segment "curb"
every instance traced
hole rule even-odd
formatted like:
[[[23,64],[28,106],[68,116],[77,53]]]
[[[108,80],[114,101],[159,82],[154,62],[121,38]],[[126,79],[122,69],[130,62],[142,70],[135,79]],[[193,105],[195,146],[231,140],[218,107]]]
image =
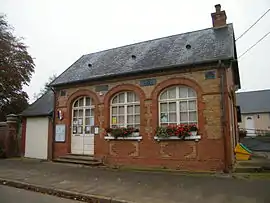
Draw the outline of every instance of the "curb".
[[[65,190],[53,188],[51,188],[44,186],[33,184],[22,182],[20,181],[0,178],[0,185],[8,186],[26,190],[37,192],[50,195],[68,199],[74,200],[91,203],[135,203],[133,202],[127,201],[114,199],[112,198],[95,195],[91,195],[77,192],[73,192]]]

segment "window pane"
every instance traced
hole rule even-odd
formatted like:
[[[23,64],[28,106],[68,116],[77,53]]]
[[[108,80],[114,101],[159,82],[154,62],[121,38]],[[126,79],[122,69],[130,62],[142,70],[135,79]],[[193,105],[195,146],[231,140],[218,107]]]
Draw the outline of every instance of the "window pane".
[[[188,97],[196,97],[196,93],[192,88],[188,88]]]
[[[184,121],[188,121],[188,114],[186,113],[180,113],[180,122],[182,123]]]
[[[127,92],[127,102],[134,102],[134,93],[132,92]]]
[[[179,94],[180,98],[187,98],[188,94],[188,89],[185,87],[181,87],[179,88],[179,92],[180,96]]]
[[[135,118],[135,123],[140,123],[140,115],[136,115]]]
[[[85,125],[90,125],[90,118],[88,117],[86,118],[85,119]]]
[[[91,106],[91,99],[88,97],[86,97],[86,106]]]
[[[189,112],[189,121],[197,121],[197,112]]]
[[[140,113],[140,107],[141,106],[137,105],[135,107],[135,113],[138,114]]]
[[[74,110],[73,112],[73,116],[76,117],[78,117],[78,110]]]
[[[187,102],[185,101],[182,102],[181,100],[180,105],[180,111],[183,111],[181,112],[185,111],[184,112],[187,111]]]
[[[117,114],[117,107],[112,107],[112,114],[115,115]]]
[[[90,112],[91,113],[90,116],[94,116],[95,115],[94,112],[94,108],[92,108]]]
[[[83,106],[84,104],[83,105],[84,99],[85,98],[81,98],[79,101],[79,106]]]
[[[124,103],[125,101],[125,93],[120,93],[119,96],[119,103]]]
[[[167,91],[166,91],[162,93],[160,97],[161,100],[163,100],[167,99]]]
[[[117,122],[123,124],[124,122],[124,116],[119,116],[118,119],[119,117],[119,122]]]
[[[133,123],[133,116],[127,116],[127,123]]]
[[[125,114],[124,110],[124,106],[119,106],[118,109],[119,107],[119,112],[117,112],[121,115],[124,115]]]
[[[176,122],[176,113],[169,113],[169,122]]]
[[[85,116],[90,116],[90,109],[85,109]]]
[[[172,102],[170,103],[169,104],[169,111],[171,112],[175,112],[176,110],[176,102]]]
[[[172,88],[171,87],[168,91],[169,100],[170,99],[172,99],[176,98],[176,87]]]
[[[133,106],[127,106],[127,113],[129,114],[133,114]]]
[[[118,95],[114,97],[112,101],[113,104],[118,103]]]
[[[134,128],[136,129],[140,129],[140,125],[135,125]]]
[[[73,125],[77,125],[78,123],[77,118],[73,118]]]
[[[164,122],[162,123],[167,122],[168,122],[168,114],[166,113],[161,113],[160,118],[161,122]]]
[[[161,102],[160,107],[161,112],[167,112],[167,103],[162,103]]]
[[[192,110],[196,110],[196,101],[189,101],[188,104],[189,108],[187,109]]]
[[[78,107],[78,100],[74,103],[74,107]]]
[[[80,109],[79,112],[79,117],[83,117],[83,109]]]
[[[112,125],[117,124],[117,117],[115,116],[113,116],[111,120],[111,124],[114,124]]]

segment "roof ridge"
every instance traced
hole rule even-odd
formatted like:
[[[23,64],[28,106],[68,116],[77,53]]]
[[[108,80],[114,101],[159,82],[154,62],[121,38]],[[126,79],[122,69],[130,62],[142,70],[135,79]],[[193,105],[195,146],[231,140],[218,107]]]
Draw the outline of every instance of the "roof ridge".
[[[138,45],[139,44],[153,41],[167,38],[176,36],[187,35],[185,34],[200,32],[206,30],[215,30],[218,28],[210,27],[208,28],[206,28],[198,30],[192,31],[176,34],[171,35],[157,38],[143,41],[138,42],[134,43],[121,46],[111,48],[90,53],[84,55],[82,56],[87,56],[89,55],[103,52],[115,49],[122,48],[134,45]],[[220,29],[225,28],[229,26],[233,26],[232,23],[228,23],[227,26],[225,26],[221,28],[218,29]]]

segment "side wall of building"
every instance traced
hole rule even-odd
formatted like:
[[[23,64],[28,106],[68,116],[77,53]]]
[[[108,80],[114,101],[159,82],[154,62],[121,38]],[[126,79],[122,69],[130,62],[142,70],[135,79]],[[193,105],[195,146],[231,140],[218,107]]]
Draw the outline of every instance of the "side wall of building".
[[[87,84],[69,87],[65,87],[66,95],[60,96],[60,89],[57,90],[56,97],[56,107],[55,111],[61,110],[64,114],[64,120],[56,119],[54,123],[67,125],[66,142],[62,143],[54,143],[53,150],[53,158],[70,153],[71,139],[71,114],[72,104],[75,99],[81,96],[91,96],[94,100],[96,117],[95,124],[101,128],[101,133],[95,137],[95,156],[103,158],[107,164],[116,165],[129,165],[155,167],[163,167],[186,170],[208,170],[222,171],[224,168],[224,138],[222,134],[220,80],[218,70],[210,67],[205,67],[196,70],[193,66],[191,73],[191,69],[186,69],[185,72],[169,72],[157,74],[148,74],[147,77],[131,77],[124,80],[119,78],[101,83],[97,83]],[[194,89],[197,93],[198,122],[199,128],[199,133],[202,137],[200,141],[164,141],[158,142],[154,140],[155,130],[158,125],[158,97],[160,92],[166,88],[175,85],[185,85]],[[141,125],[140,129],[141,141],[119,141],[121,140],[108,141],[104,140],[105,130],[109,126],[110,116],[109,111],[110,99],[118,92],[127,90],[135,92],[140,98]],[[149,86],[140,86],[140,80],[148,78],[156,79],[156,84]],[[109,90],[104,94],[99,94],[99,92],[95,92],[97,85],[109,85]],[[206,72],[211,71],[215,74],[215,77],[206,78]],[[227,97],[229,92],[225,89]]]

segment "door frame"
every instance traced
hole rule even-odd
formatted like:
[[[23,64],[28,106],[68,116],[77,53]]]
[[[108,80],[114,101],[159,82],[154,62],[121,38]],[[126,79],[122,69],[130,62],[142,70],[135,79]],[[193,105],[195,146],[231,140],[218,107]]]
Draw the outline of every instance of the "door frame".
[[[95,124],[94,120],[95,116],[95,107],[94,102],[92,98],[87,96],[81,96],[83,97],[79,97],[73,102],[72,109],[72,115],[71,119],[73,124],[74,120],[74,112],[75,110],[77,112],[77,116],[75,118],[77,121],[77,123],[80,119],[81,123],[82,124],[71,125],[71,152],[75,154],[88,155],[94,155],[94,134],[93,132]],[[77,141],[77,145],[82,145],[82,148],[78,148],[77,151],[82,151],[82,153],[77,152],[77,153],[72,152],[72,145],[76,143]],[[81,133],[73,133],[74,130],[73,127],[76,126],[76,132],[78,131],[78,128],[80,125]],[[90,99],[90,104],[92,105],[86,106],[86,99]],[[86,124],[86,119],[88,118],[89,120],[89,124]],[[85,150],[87,146],[92,147],[88,150]],[[83,100],[82,106],[79,106],[81,100],[82,102]],[[74,106],[76,101],[78,105],[77,107]],[[89,131],[87,133],[86,130],[87,126]],[[86,112],[89,112],[89,115],[86,115]],[[90,125],[91,121],[92,118],[92,125]],[[82,115],[80,117],[80,113],[81,111]]]
[[[67,105],[67,116],[68,114],[67,123],[67,140],[68,150],[67,148],[68,153],[71,153],[71,145],[72,127],[72,109],[74,101],[81,97],[85,96],[88,97],[92,98],[94,103],[94,124],[95,126],[99,126],[98,117],[99,113],[98,106],[100,103],[100,101],[96,93],[88,89],[79,89],[71,94],[68,98]],[[94,144],[95,146],[96,139],[94,139]],[[95,147],[94,149],[94,155],[95,153]]]

